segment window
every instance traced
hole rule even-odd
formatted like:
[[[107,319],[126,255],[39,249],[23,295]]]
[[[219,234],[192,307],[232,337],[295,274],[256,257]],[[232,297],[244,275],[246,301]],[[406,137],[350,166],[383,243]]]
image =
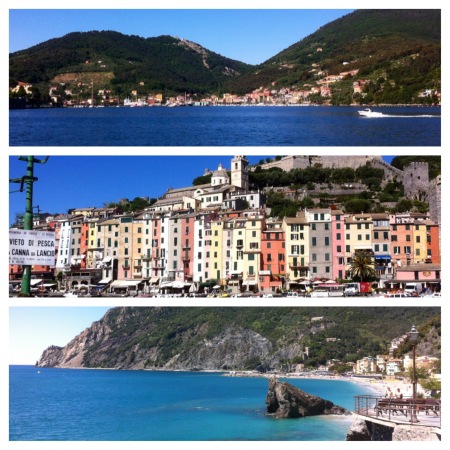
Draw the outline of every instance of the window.
[[[316,262],[317,260],[317,254],[313,253],[312,256],[312,261]]]
[[[350,249],[350,245],[346,245],[346,251],[348,254],[351,250]]]
[[[293,240],[297,240],[299,239],[299,235],[297,234],[291,234],[290,239]]]
[[[374,233],[374,238],[375,240],[379,239],[379,234],[376,230]]]
[[[248,254],[248,260],[250,261],[254,261],[255,259],[255,254],[251,253],[252,254]]]
[[[341,240],[341,233],[337,233],[336,236],[336,240]]]
[[[420,236],[416,236],[416,243],[420,243]]]
[[[409,246],[405,246],[404,249],[404,253],[407,254],[411,254],[411,247]]]
[[[325,246],[329,246],[330,244],[330,239],[329,237],[325,237],[324,244]]]
[[[330,254],[329,253],[325,253],[325,261],[329,262],[330,260]]]
[[[388,250],[388,244],[383,244],[382,248],[383,250],[383,252],[387,252]]]
[[[339,253],[342,252],[342,248],[341,245],[339,245],[336,247],[336,251]]]
[[[317,241],[316,237],[313,237],[312,240],[312,246],[316,246],[317,245]]]
[[[377,252],[379,251],[379,244],[375,244],[374,247],[374,251]]]
[[[311,225],[311,230],[315,231],[316,229],[316,225],[317,224],[313,223]]]
[[[397,242],[397,235],[392,235],[391,238],[392,243],[393,242]]]
[[[393,248],[395,256],[396,255],[400,254],[401,250],[402,249],[398,246],[394,246]]]
[[[269,241],[267,244],[267,249],[270,249],[271,248],[271,244]]]

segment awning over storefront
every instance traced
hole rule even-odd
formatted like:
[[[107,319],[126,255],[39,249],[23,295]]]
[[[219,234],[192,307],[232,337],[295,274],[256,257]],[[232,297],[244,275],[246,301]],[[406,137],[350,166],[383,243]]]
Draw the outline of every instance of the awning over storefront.
[[[386,259],[390,260],[391,258],[391,256],[389,255],[379,255],[375,254],[375,259]]]
[[[112,278],[105,278],[101,280],[100,280],[98,284],[109,284],[107,283],[111,282]]]
[[[149,282],[151,283],[149,284],[154,284],[158,283],[159,279],[159,277],[151,277]]]
[[[179,281],[175,281],[172,283],[172,287],[178,289],[184,288],[185,284],[184,282]]]
[[[32,286],[36,286],[37,285],[43,281],[43,279],[31,279],[30,281],[30,285]]]
[[[102,262],[106,263],[111,262],[112,258],[113,257],[106,256],[108,257],[103,258]]]
[[[253,280],[247,280],[244,284],[248,285],[252,285],[252,286],[257,284],[257,281]]]
[[[112,283],[111,287],[119,287],[123,288],[130,287],[134,287],[142,283],[142,280],[116,280]]]

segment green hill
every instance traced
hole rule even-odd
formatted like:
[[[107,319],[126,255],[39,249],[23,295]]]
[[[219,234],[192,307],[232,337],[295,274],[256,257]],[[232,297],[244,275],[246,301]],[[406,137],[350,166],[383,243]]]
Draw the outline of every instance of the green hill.
[[[103,318],[81,333],[63,348],[52,346],[44,352],[39,362],[40,366],[121,368],[130,369],[157,368],[171,370],[214,369],[218,370],[268,368],[280,367],[284,364],[304,362],[312,368],[331,359],[350,361],[366,356],[387,354],[391,340],[405,334],[414,323],[421,333],[420,342],[428,342],[427,351],[428,356],[440,356],[440,308],[362,307],[358,308],[288,307],[173,307],[166,308],[124,307],[110,309]]]
[[[113,89],[115,93],[129,94],[133,89],[146,94],[153,91],[176,93],[192,92],[201,93],[217,90],[219,85],[229,78],[247,72],[251,66],[221,56],[207,50],[195,43],[168,36],[145,39],[137,36],[128,36],[112,31],[93,31],[82,33],[71,33],[61,38],[53,39],[30,48],[10,55],[10,85],[15,86],[18,81],[41,85],[48,84],[62,76],[61,81],[74,85],[81,79],[89,83],[93,77],[97,78],[97,88]],[[99,86],[100,79],[104,84]]]
[[[244,92],[263,86],[275,85],[300,88],[313,83],[324,74],[329,75],[358,70],[358,74],[332,86],[333,93],[337,103],[350,103],[351,81],[359,78],[372,80],[373,84],[369,89],[370,99],[380,103],[410,103],[414,95],[422,89],[440,89],[441,45],[441,10],[358,10],[322,27],[314,33],[291,46],[268,60],[255,70],[229,82],[228,87]]]

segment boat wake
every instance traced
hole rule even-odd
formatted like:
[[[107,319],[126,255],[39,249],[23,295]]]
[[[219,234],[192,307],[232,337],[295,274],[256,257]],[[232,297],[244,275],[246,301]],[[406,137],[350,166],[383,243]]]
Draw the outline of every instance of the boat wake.
[[[431,117],[440,118],[440,115],[423,114],[417,115],[411,115],[391,114],[387,114],[380,112],[371,110],[369,107],[364,110],[357,111],[360,117],[371,118],[429,118]]]
[[[430,114],[424,115],[404,115],[390,114],[386,114],[382,113],[378,116],[365,116],[368,117],[373,117],[400,118],[429,118],[433,117],[435,118],[439,118],[442,116],[438,115],[428,115]]]

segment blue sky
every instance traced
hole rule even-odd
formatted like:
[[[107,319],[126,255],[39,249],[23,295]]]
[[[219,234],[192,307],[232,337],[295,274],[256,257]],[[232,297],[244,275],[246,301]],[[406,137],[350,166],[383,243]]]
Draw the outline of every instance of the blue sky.
[[[122,197],[131,200],[137,197],[160,197],[169,187],[178,188],[192,185],[194,178],[203,175],[206,168],[214,171],[220,163],[228,170],[231,165],[232,155],[203,156],[58,156],[50,156],[45,164],[34,164],[34,176],[38,178],[33,187],[33,205],[36,211],[51,213],[67,213],[67,209],[86,207],[101,207],[106,203],[119,201]],[[13,223],[16,213],[23,213],[25,209],[25,192],[18,192],[19,184],[9,183],[9,224]],[[27,162],[19,160],[18,156],[9,156],[9,179],[15,179],[26,175]],[[271,156],[266,155],[246,156],[251,165]],[[34,155],[42,161],[43,156]],[[384,157],[389,162],[393,157]]]
[[[51,345],[64,346],[93,323],[101,318],[110,307],[70,307],[66,306],[50,307],[43,306],[29,307],[9,307],[9,364],[32,365],[39,359],[43,351]]]
[[[226,57],[251,64],[261,63],[314,32],[322,26],[353,11],[351,9],[228,9],[74,9],[11,9],[9,13],[9,51],[13,52],[25,49],[53,38],[57,38],[74,31],[110,30],[146,38],[167,35],[175,36],[193,41],[214,52]]]

